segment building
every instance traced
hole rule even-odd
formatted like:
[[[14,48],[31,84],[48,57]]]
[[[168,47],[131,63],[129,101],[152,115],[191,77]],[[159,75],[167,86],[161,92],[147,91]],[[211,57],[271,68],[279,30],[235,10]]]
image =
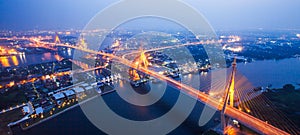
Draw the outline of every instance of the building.
[[[61,104],[65,99],[65,95],[63,93],[59,92],[60,93],[53,94],[52,98],[53,96],[53,101],[54,99],[57,105],[61,105]]]
[[[94,89],[92,86],[87,86],[89,87],[85,87],[86,92],[87,91],[90,91]]]
[[[22,109],[23,114],[25,115],[30,113],[30,111],[29,106],[24,106]]]
[[[74,90],[76,94],[83,93],[84,93],[84,89],[80,87],[76,87],[72,89]]]
[[[72,90],[65,90],[67,91],[63,91],[63,92],[68,100],[70,100],[76,98],[76,95],[74,91]]]
[[[80,86],[84,87],[88,87],[90,85],[86,83],[84,83]]]
[[[38,115],[43,113],[43,108],[41,107],[39,107],[35,109],[36,114]]]
[[[72,89],[75,91],[77,99],[78,98],[79,98],[85,95],[84,91],[86,91],[82,88],[80,87],[76,87]]]

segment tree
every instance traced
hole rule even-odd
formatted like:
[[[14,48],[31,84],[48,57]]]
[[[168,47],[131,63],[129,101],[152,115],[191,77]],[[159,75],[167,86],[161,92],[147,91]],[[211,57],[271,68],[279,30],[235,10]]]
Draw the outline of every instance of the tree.
[[[295,90],[295,86],[294,86],[291,84],[287,84],[283,86],[283,89],[286,90],[291,91]]]

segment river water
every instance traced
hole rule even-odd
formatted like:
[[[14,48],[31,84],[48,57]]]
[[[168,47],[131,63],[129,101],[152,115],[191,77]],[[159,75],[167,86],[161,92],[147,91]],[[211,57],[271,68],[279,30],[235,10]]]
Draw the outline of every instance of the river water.
[[[1,56],[0,59],[0,67],[8,67],[21,66],[25,66],[37,64],[56,61],[63,59],[61,58],[71,58],[72,56],[72,52],[74,52],[70,49],[66,49],[68,50],[62,51],[58,54],[49,52],[37,54],[21,54],[9,56]]]
[[[244,76],[251,82],[253,86],[261,86],[265,87],[272,83],[272,88],[281,88],[283,85],[288,84],[293,84],[295,87],[300,88],[299,86],[300,82],[300,59],[294,58],[290,58],[292,59],[274,60],[256,61],[251,63],[243,64],[238,64],[237,71]]]

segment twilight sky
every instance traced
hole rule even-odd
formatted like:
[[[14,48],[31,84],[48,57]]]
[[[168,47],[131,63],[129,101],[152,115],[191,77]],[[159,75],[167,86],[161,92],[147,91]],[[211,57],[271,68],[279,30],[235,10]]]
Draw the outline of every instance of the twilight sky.
[[[198,10],[199,10],[213,27],[217,30],[229,30],[252,29],[262,28],[269,29],[300,29],[300,0],[183,0]],[[68,29],[73,28],[78,29],[82,29],[96,13],[118,0],[0,0],[0,30],[20,30],[43,29]]]

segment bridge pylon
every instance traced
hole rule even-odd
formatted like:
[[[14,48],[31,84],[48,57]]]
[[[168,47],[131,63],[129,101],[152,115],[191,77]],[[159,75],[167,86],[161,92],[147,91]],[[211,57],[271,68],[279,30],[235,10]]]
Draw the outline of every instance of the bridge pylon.
[[[57,44],[61,43],[61,41],[57,33],[55,37],[54,43]]]
[[[130,69],[129,74],[130,72],[130,77],[131,75],[133,79],[131,79],[135,81],[140,79],[144,77],[141,77],[137,69],[141,67],[145,68],[147,69],[149,65],[149,62],[146,55],[144,50],[141,49],[141,52],[139,56],[135,58],[133,62],[135,67],[132,69]]]
[[[81,35],[80,39],[78,40],[80,40],[79,43],[79,47],[82,48],[86,49],[87,48],[87,44],[85,38]]]
[[[237,65],[236,62],[236,58],[234,58],[234,60],[232,64],[232,70],[229,83],[228,87],[227,87],[225,92],[224,95],[224,102],[223,107],[221,111],[221,129],[223,132],[223,134],[227,134],[226,132],[226,128],[228,125],[230,119],[229,117],[225,117],[225,114],[226,108],[228,105],[232,107],[234,107],[234,99],[235,83],[236,66]]]

